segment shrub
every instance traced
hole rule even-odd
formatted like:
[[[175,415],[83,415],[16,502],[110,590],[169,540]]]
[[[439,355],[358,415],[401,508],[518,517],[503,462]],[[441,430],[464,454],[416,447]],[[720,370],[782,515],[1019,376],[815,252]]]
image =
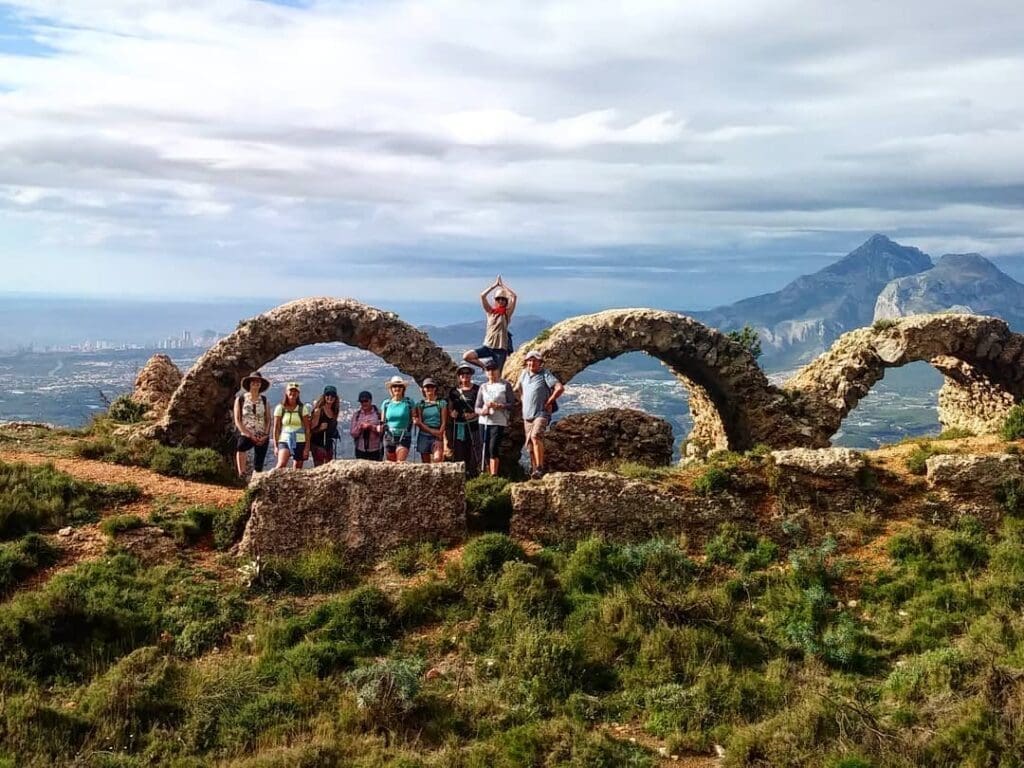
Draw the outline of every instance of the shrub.
[[[758,358],[762,353],[761,341],[757,330],[749,324],[745,324],[741,330],[735,330],[729,331],[726,335],[730,340],[745,348],[754,358]]]
[[[468,481],[465,487],[467,517],[472,529],[486,531],[507,531],[512,511],[509,479],[482,474]]]
[[[96,727],[96,736],[116,749],[130,749],[135,745],[136,733],[140,736],[153,727],[174,727],[183,719],[187,703],[182,687],[184,675],[181,664],[163,655],[155,646],[138,648],[126,656],[104,674],[93,681],[82,695],[80,712]]]
[[[272,558],[267,560],[267,567],[277,574],[276,588],[298,594],[312,594],[337,590],[349,580],[351,573],[341,548],[333,546],[325,546],[299,554],[292,558]]]
[[[422,542],[418,544],[407,544],[398,548],[391,553],[388,559],[393,568],[402,576],[410,576],[435,565],[439,562],[440,548],[435,542]]]
[[[357,705],[362,712],[366,723],[382,730],[394,728],[397,723],[414,708],[420,688],[422,675],[425,667],[423,660],[416,658],[392,658],[380,660],[358,668],[349,673],[348,680],[356,689]]]
[[[109,537],[114,538],[118,534],[125,531],[136,529],[142,527],[145,523],[138,515],[132,514],[116,515],[105,519],[99,524],[100,531]]]
[[[629,545],[613,545],[596,536],[579,542],[561,570],[560,578],[566,590],[587,593],[604,593],[616,585],[630,581],[647,572],[652,578],[675,587],[681,588],[688,584],[696,567],[677,543],[656,539]]]
[[[716,466],[709,466],[694,481],[693,486],[693,490],[700,495],[707,496],[722,491],[728,487],[730,476],[728,471]]]
[[[762,570],[778,558],[778,547],[773,542],[743,530],[733,523],[723,523],[713,538],[705,546],[705,553],[709,564],[718,563],[737,566],[744,573]]]
[[[205,448],[198,449],[177,447],[158,446],[154,451],[149,465],[152,470],[161,474],[199,481],[213,481],[234,482],[234,478],[224,458],[213,449]]]
[[[442,619],[444,609],[458,601],[460,593],[450,581],[432,578],[407,588],[399,594],[396,606],[396,616],[403,626],[411,627]]]
[[[941,454],[947,452],[942,449],[934,446],[926,442],[918,445],[906,456],[904,462],[907,469],[911,474],[918,475],[924,475],[927,469],[926,464],[927,459],[935,455]]]
[[[896,327],[900,323],[895,319],[880,319],[873,322],[872,328],[874,331],[879,332],[887,330]]]
[[[1019,404],[1011,408],[1001,429],[1001,435],[1006,440],[1013,440],[1024,439],[1024,404]]]
[[[111,419],[117,422],[124,423],[136,423],[142,421],[148,409],[146,405],[137,402],[132,399],[130,395],[121,395],[114,400],[110,405],[108,409],[108,414]]]
[[[520,546],[503,534],[497,533],[488,533],[475,538],[467,544],[463,552],[461,562],[465,573],[476,581],[482,581],[499,573],[506,562],[525,560],[525,554]]]
[[[661,466],[653,466],[633,461],[619,461],[611,465],[612,470],[623,477],[630,479],[650,481],[656,481],[664,478],[673,472],[673,468]]]
[[[0,597],[6,596],[13,588],[40,569],[56,562],[59,556],[59,549],[50,544],[40,535],[34,533],[27,535],[18,541],[0,545]]]
[[[963,428],[955,427],[951,427],[942,431],[935,439],[942,441],[947,440],[953,440],[973,437],[974,433],[970,430]]]
[[[1007,513],[1011,516],[1016,516],[1024,511],[1024,481],[1017,479],[1011,479],[1003,482],[997,492],[997,498],[1003,505]]]
[[[136,486],[125,484],[103,485],[77,480],[57,470],[51,465],[33,466],[0,462],[0,539],[8,539],[39,530],[52,530],[70,523],[95,520],[100,510],[108,506],[137,500],[142,494]]]
[[[351,643],[365,653],[377,653],[384,649],[391,640],[395,622],[394,608],[385,594],[375,587],[363,586],[343,597],[325,603],[314,610],[305,623],[304,628],[307,632],[316,632],[317,637],[329,640]]]

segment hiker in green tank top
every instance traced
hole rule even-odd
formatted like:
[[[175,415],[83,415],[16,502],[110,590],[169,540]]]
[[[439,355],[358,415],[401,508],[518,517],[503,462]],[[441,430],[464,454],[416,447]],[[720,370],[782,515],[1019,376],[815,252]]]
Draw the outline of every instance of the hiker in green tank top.
[[[296,381],[287,384],[285,396],[274,412],[274,439],[278,454],[277,468],[287,467],[289,459],[293,460],[295,468],[301,468],[309,456],[310,436],[311,426],[309,405],[304,405],[300,399],[300,386]]]
[[[428,378],[423,381],[422,390],[424,397],[416,406],[415,423],[418,429],[417,448],[423,464],[443,462],[444,446],[444,436],[448,419],[446,400],[437,398],[438,386],[434,379]]]

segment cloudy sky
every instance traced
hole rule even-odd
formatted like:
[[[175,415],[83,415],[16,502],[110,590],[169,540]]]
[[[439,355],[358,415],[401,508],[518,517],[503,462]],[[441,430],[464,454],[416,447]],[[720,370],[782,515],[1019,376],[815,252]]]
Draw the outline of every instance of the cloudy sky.
[[[977,250],[1024,279],[1024,18],[1018,0],[859,2],[696,0],[661,2],[480,2],[181,0],[0,0],[0,290],[102,296],[170,297],[348,295],[377,303],[439,300],[476,293],[497,272],[536,300],[700,308],[770,289],[824,265],[879,231],[930,253]]]

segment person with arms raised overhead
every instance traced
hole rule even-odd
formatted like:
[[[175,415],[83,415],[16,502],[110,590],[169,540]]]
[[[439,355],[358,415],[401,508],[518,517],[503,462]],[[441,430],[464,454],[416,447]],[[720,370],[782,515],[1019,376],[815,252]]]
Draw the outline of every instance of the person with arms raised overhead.
[[[236,398],[234,406],[234,422],[239,434],[236,444],[236,465],[239,476],[244,477],[246,473],[247,454],[250,449],[254,451],[253,471],[258,473],[262,470],[269,447],[271,414],[266,397],[262,394],[271,384],[258,372],[254,372],[242,379],[241,386],[243,393]]]
[[[482,346],[464,353],[463,361],[482,368],[487,359],[495,360],[498,365],[499,374],[512,350],[512,337],[509,331],[509,325],[517,305],[517,294],[505,284],[499,274],[494,283],[482,292],[480,296],[486,319],[485,337]],[[493,291],[494,304],[489,300]]]
[[[311,429],[309,405],[304,405],[300,399],[300,385],[296,382],[292,382],[287,385],[283,401],[276,406],[274,413],[274,440],[278,453],[277,468],[283,468],[287,466],[290,457],[293,461],[295,468],[301,468],[309,456],[310,434]]]
[[[564,386],[551,372],[544,368],[542,354],[533,349],[525,357],[526,368],[519,377],[515,389],[521,393],[526,445],[529,451],[532,469],[531,478],[537,479],[544,474],[544,451],[543,436],[550,423],[553,414],[557,409],[557,400],[564,391]]]

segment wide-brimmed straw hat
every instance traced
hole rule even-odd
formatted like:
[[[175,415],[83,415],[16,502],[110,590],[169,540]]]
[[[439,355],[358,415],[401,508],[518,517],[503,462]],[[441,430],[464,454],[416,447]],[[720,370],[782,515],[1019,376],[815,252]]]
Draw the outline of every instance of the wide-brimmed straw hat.
[[[271,382],[263,377],[259,371],[253,372],[241,380],[241,388],[244,390],[249,390],[251,383],[255,380],[260,380],[260,392],[266,391],[270,386]]]
[[[494,298],[497,299],[502,298],[509,299],[509,295],[507,291],[503,288],[498,288],[494,294]]]
[[[285,389],[286,392],[292,390],[301,391],[301,386],[299,382],[293,382],[288,383]]]
[[[407,389],[407,382],[400,376],[396,375],[389,379],[386,385],[388,390],[396,386],[400,386]]]

